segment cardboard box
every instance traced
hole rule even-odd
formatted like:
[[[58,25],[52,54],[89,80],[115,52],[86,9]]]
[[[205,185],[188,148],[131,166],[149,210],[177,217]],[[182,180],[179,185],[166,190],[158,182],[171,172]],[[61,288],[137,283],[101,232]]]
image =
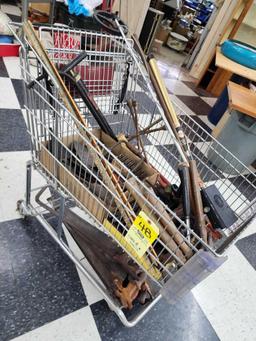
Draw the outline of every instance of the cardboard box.
[[[39,159],[48,172],[48,175],[54,175],[60,182],[62,186],[66,189],[78,200],[81,205],[85,207],[90,211],[92,215],[102,223],[108,214],[104,208],[104,204],[99,202],[93,195],[87,187],[83,184],[62,164],[55,159],[52,153],[48,149],[42,148],[39,155]],[[71,136],[62,138],[62,142],[67,146],[74,142],[81,140],[78,136]]]
[[[159,31],[158,29],[156,36],[156,39],[162,41],[164,45],[165,44],[166,44],[170,31],[171,33],[171,28],[167,29],[163,29],[160,25]]]
[[[53,176],[57,178],[63,187],[69,191],[79,202],[83,206],[87,208],[95,218],[96,217],[102,224],[108,213],[105,208],[105,203],[99,199],[96,195],[92,194],[89,188],[78,180],[71,170],[54,157],[52,153],[48,149],[43,147],[39,154],[39,159],[47,171],[49,176]],[[153,167],[144,162],[141,158],[134,154],[131,150],[127,148],[124,142],[118,144],[110,137],[99,129],[94,129],[92,133],[109,148],[110,148],[115,155],[123,155],[134,162],[134,164],[139,165],[145,176],[150,181],[156,182],[158,173]],[[62,141],[65,146],[69,146],[71,143],[84,141],[80,137],[76,135],[62,137]],[[111,201],[105,198],[104,202],[108,201],[108,209],[111,210],[110,202]],[[114,168],[119,169],[118,165],[113,163],[112,162]],[[115,204],[112,210],[116,210]],[[46,142],[44,146],[48,146]],[[124,170],[122,167],[122,174]]]
[[[51,7],[50,3],[30,3],[29,6],[31,8],[39,11],[48,15],[50,14],[50,7]]]

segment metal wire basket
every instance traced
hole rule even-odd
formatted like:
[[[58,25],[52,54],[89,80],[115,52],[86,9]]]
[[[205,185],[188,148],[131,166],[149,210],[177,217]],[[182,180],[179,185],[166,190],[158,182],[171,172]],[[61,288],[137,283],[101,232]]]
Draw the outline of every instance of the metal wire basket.
[[[255,214],[255,199],[256,179],[254,174],[222,146],[203,128],[191,117],[175,104],[184,131],[197,164],[200,175],[206,185],[215,184],[238,218],[237,222],[222,233],[222,238],[210,246],[185,224],[179,216],[159,199],[145,180],[152,179],[157,171],[171,183],[179,185],[180,181],[177,172],[177,166],[182,160],[179,146],[165,119],[161,109],[151,88],[149,80],[129,40],[106,34],[55,27],[40,27],[39,34],[53,63],[60,69],[83,50],[87,53],[86,57],[76,68],[116,135],[125,136],[123,142],[115,143],[100,130],[96,121],[72,85],[67,84],[70,92],[88,124],[86,128],[65,107],[54,80],[35,79],[48,70],[26,39],[22,44],[20,56],[22,75],[24,82],[28,131],[30,135],[33,165],[45,178],[49,184],[65,197],[65,203],[73,202],[85,212],[96,227],[108,234],[146,273],[158,288],[154,302],[144,307],[135,320],[129,322],[108,294],[89,276],[124,323],[129,326],[134,325],[156,302],[162,294],[172,300],[186,289],[190,289],[204,277],[203,273],[210,273],[221,263],[219,255],[233,240]],[[135,252],[127,235],[130,227],[122,215],[123,211],[127,212],[132,221],[143,211],[157,227],[161,226],[159,233],[142,255]],[[127,107],[127,100],[135,100],[137,104],[139,130],[143,141],[145,156],[148,161],[147,166],[137,157],[131,159],[126,147],[126,139],[132,144],[138,132],[134,120]],[[94,158],[98,158],[107,165],[116,178],[126,199],[122,200],[100,168],[95,167]],[[45,217],[39,209],[30,208],[55,239],[88,277],[87,272],[62,242],[60,235],[50,230]],[[229,162],[229,171],[226,173],[214,166],[214,161],[207,158],[211,150],[217,150],[218,156]],[[30,203],[28,199],[23,208],[27,213]],[[73,151],[77,148],[81,148],[80,155]],[[91,141],[96,141],[97,149]]]

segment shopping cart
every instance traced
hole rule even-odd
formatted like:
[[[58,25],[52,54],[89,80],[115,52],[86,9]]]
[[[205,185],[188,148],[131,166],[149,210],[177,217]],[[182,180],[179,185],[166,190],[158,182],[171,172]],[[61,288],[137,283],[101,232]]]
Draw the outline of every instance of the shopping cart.
[[[114,142],[100,130],[97,122],[91,114],[74,87],[70,85],[69,90],[87,123],[87,128],[66,108],[54,78],[42,75],[52,75],[27,39],[21,41],[20,59],[25,95],[26,121],[31,141],[32,162],[27,165],[26,199],[18,202],[20,213],[24,216],[34,216],[42,225],[81,271],[101,293],[108,304],[126,326],[134,326],[164,295],[171,303],[175,301],[217,268],[226,258],[220,255],[232,242],[254,216],[256,204],[255,194],[256,178],[252,171],[243,165],[221,145],[191,117],[175,104],[184,131],[201,177],[206,185],[215,184],[238,218],[235,224],[223,231],[220,239],[210,246],[205,242],[172,210],[159,199],[143,179],[153,179],[156,172],[172,184],[180,185],[180,180],[177,171],[178,164],[183,161],[182,154],[151,87],[149,79],[129,39],[100,33],[55,27],[40,27],[39,36],[55,66],[60,69],[83,50],[88,54],[76,68],[116,135],[120,134],[133,144],[140,130],[148,165],[138,174],[139,159],[130,160],[124,143]],[[88,270],[75,255],[64,238],[63,226],[65,209],[76,208],[83,217],[98,229],[110,237],[147,275],[156,288],[153,299],[146,304],[135,308],[132,315],[127,315],[121,304],[109,292],[94,273]],[[173,229],[173,243],[166,239],[165,229],[162,229],[142,255],[135,252],[128,238],[129,226],[120,214],[124,211],[136,220],[139,210],[146,212],[148,217],[154,217],[154,223]],[[218,144],[218,157],[222,157],[224,161],[229,160],[232,173],[224,173],[208,160],[207,155]],[[93,166],[92,155],[110,169],[126,199],[120,197],[111,183],[104,175],[102,169]],[[52,216],[40,197],[47,187],[50,191],[52,207],[58,208],[54,212],[58,212],[58,227],[53,227],[51,221]],[[47,184],[34,190],[31,187],[31,165],[45,178]],[[138,128],[127,106],[129,99],[136,101],[138,114]],[[73,148],[78,142],[84,152],[78,156]],[[31,198],[35,194],[36,203]]]

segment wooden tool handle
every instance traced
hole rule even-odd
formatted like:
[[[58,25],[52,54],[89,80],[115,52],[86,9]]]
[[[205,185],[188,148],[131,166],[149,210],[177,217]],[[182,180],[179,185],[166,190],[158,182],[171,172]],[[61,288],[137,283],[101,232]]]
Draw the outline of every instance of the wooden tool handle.
[[[156,93],[165,115],[165,117],[170,125],[175,136],[181,148],[184,161],[187,162],[188,157],[190,157],[190,153],[185,135],[182,128],[178,117],[170,99],[170,96],[167,91],[166,87],[162,78],[155,59],[152,54],[148,56],[149,66],[149,74]],[[186,154],[185,156],[184,151]]]
[[[172,219],[164,207],[159,200],[158,200],[152,195],[151,194],[149,190],[147,190],[143,189],[142,192],[148,201],[153,205],[155,209],[158,213],[163,227],[174,240],[182,251],[188,260],[192,255],[192,251],[191,249],[185,241],[185,238],[180,232],[177,228]]]
[[[126,187],[142,210],[146,213],[159,228],[160,232],[159,237],[165,244],[181,261],[185,263],[187,257],[188,259],[191,255],[191,249],[185,251],[190,251],[190,252],[187,252],[187,256],[186,258],[182,252],[182,250],[185,243],[183,239],[175,225],[171,227],[171,233],[168,233],[170,230],[169,228],[167,232],[167,227],[165,223],[163,227],[161,220],[159,222],[150,208],[145,200],[137,193],[142,193],[136,180],[132,178],[126,181]],[[175,237],[180,241],[176,244]],[[168,221],[171,221],[171,219],[167,213],[168,217]],[[179,234],[180,238],[178,236]]]
[[[199,184],[199,177],[197,168],[195,160],[191,160],[189,161],[190,169],[190,176],[192,193],[194,201],[194,206],[196,219],[200,233],[200,235],[203,240],[203,241],[207,243],[207,232],[205,224],[205,220],[204,216],[202,199]]]
[[[166,107],[167,107],[172,119],[174,125],[176,129],[176,130],[180,128],[180,123],[173,106],[170,99],[170,96],[167,91],[166,87],[164,83],[157,65],[157,63],[153,55],[152,54],[148,56],[148,61],[153,74],[164,99]]]

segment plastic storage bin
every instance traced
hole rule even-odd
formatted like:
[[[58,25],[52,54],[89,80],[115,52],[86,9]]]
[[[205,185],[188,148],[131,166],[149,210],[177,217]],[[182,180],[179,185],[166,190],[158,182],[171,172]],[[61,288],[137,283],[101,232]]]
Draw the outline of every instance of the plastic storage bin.
[[[5,44],[0,44],[0,57],[4,57],[11,56],[18,57],[19,55],[19,51],[20,45],[18,44],[11,44],[3,43]]]
[[[230,117],[227,122],[223,129],[220,133],[217,139],[220,143],[232,153],[243,163],[247,166],[249,166],[255,161],[256,157],[256,118],[246,115],[236,110],[232,110]],[[233,158],[229,157],[223,148],[215,143],[215,147],[213,141],[213,149],[211,149],[208,155],[209,160],[217,167],[223,171],[229,173],[234,173],[234,166],[236,169],[236,171],[242,171],[245,169]]]

